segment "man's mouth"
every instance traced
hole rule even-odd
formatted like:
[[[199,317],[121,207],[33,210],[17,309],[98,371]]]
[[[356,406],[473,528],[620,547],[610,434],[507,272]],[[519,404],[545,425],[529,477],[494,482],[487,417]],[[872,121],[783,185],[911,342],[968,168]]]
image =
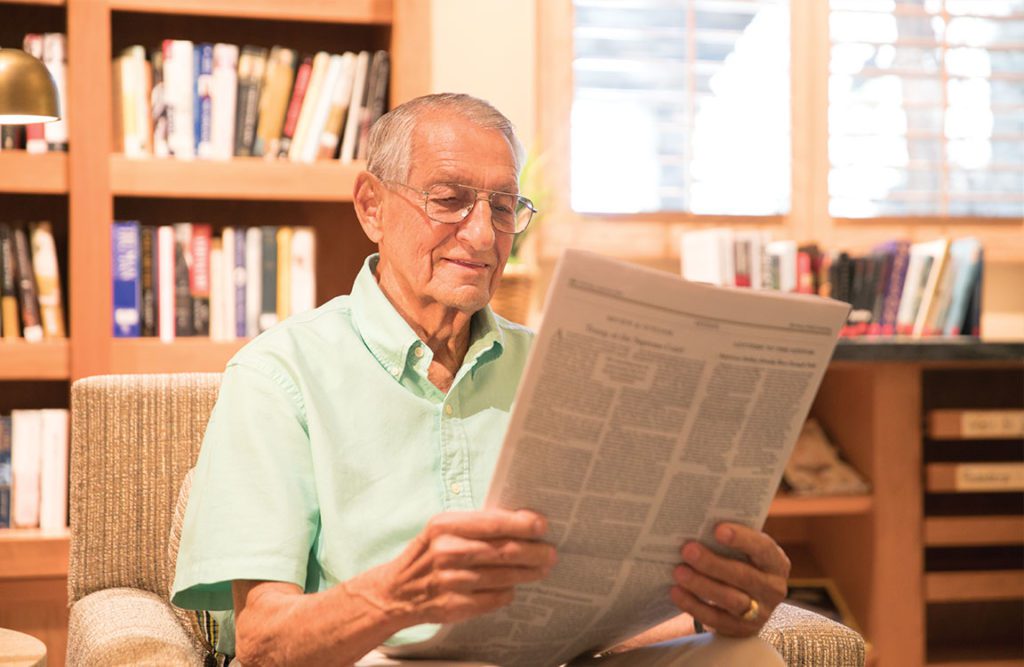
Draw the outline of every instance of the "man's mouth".
[[[475,269],[486,269],[489,265],[486,263],[454,258],[444,258],[449,262],[466,268]]]

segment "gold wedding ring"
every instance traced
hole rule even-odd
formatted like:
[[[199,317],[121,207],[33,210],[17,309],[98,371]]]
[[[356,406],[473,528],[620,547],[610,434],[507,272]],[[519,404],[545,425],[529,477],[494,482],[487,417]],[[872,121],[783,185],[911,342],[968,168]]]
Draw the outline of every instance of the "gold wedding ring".
[[[741,619],[748,622],[754,621],[759,616],[760,606],[756,599],[751,597],[749,606],[745,612],[741,615]]]

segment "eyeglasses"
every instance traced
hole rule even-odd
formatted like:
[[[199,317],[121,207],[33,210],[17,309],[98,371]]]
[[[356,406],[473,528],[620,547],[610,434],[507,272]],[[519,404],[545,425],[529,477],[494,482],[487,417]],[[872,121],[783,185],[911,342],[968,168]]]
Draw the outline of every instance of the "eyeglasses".
[[[519,234],[527,228],[536,210],[533,203],[527,198],[514,194],[476,188],[462,184],[448,183],[435,184],[424,190],[402,183],[391,181],[381,181],[387,184],[403,187],[418,193],[423,197],[422,206],[428,218],[442,224],[458,224],[468,217],[479,200],[486,199],[490,206],[492,226],[496,231],[507,234]]]

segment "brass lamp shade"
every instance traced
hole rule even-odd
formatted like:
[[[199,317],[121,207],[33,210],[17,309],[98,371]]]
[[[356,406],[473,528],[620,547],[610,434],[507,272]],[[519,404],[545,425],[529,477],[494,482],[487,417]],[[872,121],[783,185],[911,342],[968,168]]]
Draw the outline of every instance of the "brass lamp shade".
[[[59,119],[58,95],[56,86],[45,65],[39,60],[20,50],[0,47],[0,124],[25,124],[54,121]]]

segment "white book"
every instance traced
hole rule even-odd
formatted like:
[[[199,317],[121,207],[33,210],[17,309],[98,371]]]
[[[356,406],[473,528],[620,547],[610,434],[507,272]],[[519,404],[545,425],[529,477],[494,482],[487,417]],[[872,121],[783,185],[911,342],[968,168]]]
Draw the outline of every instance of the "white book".
[[[797,272],[797,260],[798,248],[795,240],[781,240],[769,243],[766,247],[766,252],[769,257],[777,257],[779,269],[779,291],[786,292],[796,292],[798,283]]]
[[[923,335],[932,312],[935,299],[947,268],[946,261],[949,255],[949,249],[950,243],[949,239],[944,238],[928,243],[927,248],[932,260],[922,294],[920,304],[915,315],[912,336],[919,337]]]
[[[727,229],[710,229],[684,233],[681,239],[681,268],[683,278],[690,281],[710,284],[718,286],[730,286],[733,282],[734,272],[732,231]]]
[[[368,51],[361,51],[357,57],[350,101],[339,157],[341,163],[350,163],[354,158],[359,134],[362,111],[362,102],[367,81],[370,56]]]
[[[43,60],[57,87],[58,93],[58,105],[60,120],[44,124],[44,132],[47,143],[52,147],[66,149],[68,139],[66,94],[67,88],[66,65],[66,39],[64,33],[44,33],[43,38]]]
[[[40,508],[40,492],[42,453],[42,416],[40,410],[13,410],[11,414],[12,420],[11,464],[12,468],[12,527],[33,528],[39,526]]]
[[[210,318],[209,327],[211,341],[221,341],[225,339],[223,321],[224,317],[223,306],[223,272],[224,268],[223,259],[222,241],[217,239],[212,242],[210,253]]]
[[[331,60],[331,55],[324,51],[319,51],[313,58],[311,74],[306,94],[303,99],[299,117],[291,144],[290,144],[288,156],[291,161],[299,161],[302,153],[304,144],[309,140],[309,135],[314,109],[324,95],[324,86]]]
[[[339,82],[344,72],[345,58],[341,55],[330,55],[325,77],[314,105],[306,132],[300,144],[299,161],[311,163],[316,160],[320,146],[320,140],[326,124],[334,96],[335,89],[339,87]]]
[[[174,342],[175,335],[175,233],[172,225],[161,225],[157,231],[157,282],[158,320],[158,335],[162,342]]]
[[[294,315],[316,308],[315,238],[315,233],[312,227],[304,226],[298,226],[293,229],[291,240],[290,267],[291,281],[291,306],[289,315]]]
[[[181,159],[191,159],[195,157],[194,98],[194,51],[193,42],[186,40],[164,40],[163,45],[164,67],[164,93],[168,118],[168,144],[172,156]]]
[[[249,227],[246,231],[246,265],[247,269],[246,296],[246,336],[253,337],[260,333],[259,320],[262,304],[262,233],[260,227]]]
[[[929,279],[931,267],[935,260],[935,255],[942,243],[942,239],[936,241],[912,243],[909,252],[908,266],[897,312],[896,334],[908,335],[912,333],[921,304],[927,282]]]
[[[239,46],[232,44],[216,43],[213,50],[213,69],[211,95],[211,129],[212,159],[225,160],[230,159],[234,152],[237,93],[237,72],[239,53]]]
[[[39,527],[44,530],[60,530],[67,526],[69,414],[66,409],[41,409],[41,452],[42,456],[40,492],[40,510]]]
[[[345,117],[351,98],[356,66],[356,54],[350,51],[344,53],[342,57],[342,72],[334,89],[329,107],[324,129],[320,136],[318,154],[318,158],[331,159],[337,151],[340,140],[339,134],[343,131]]]
[[[235,235],[235,230],[229,226],[222,230],[222,272],[220,286],[222,291],[221,306],[221,321],[223,341],[232,341],[236,339],[237,324],[236,317],[235,251],[235,244],[238,240]]]

